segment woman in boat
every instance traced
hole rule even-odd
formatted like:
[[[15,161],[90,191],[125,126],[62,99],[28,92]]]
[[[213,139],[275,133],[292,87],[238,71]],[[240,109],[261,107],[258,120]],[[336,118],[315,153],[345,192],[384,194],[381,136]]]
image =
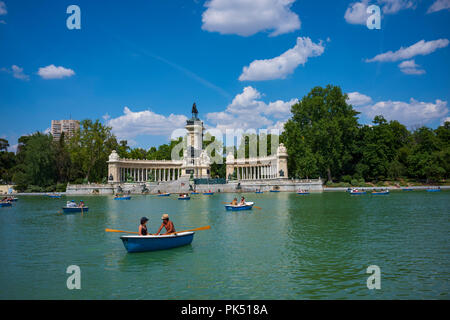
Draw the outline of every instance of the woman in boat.
[[[81,200],[79,204],[80,209],[81,208],[84,208],[85,206],[85,204],[83,200]]]
[[[167,214],[163,214],[162,218],[161,218],[163,222],[155,235],[159,235],[160,231],[161,233],[162,228],[164,228],[166,229],[166,233],[162,234],[164,235],[175,232],[174,224],[169,219],[169,215]]]
[[[237,202],[237,198],[234,198],[232,202],[231,201],[231,205],[237,206],[235,205],[239,204]]]
[[[245,199],[242,195],[241,200],[239,205],[245,205],[246,204]]]
[[[148,218],[144,217],[142,217],[140,221],[139,231],[139,235],[144,236],[148,235],[148,232],[146,224],[148,220]]]

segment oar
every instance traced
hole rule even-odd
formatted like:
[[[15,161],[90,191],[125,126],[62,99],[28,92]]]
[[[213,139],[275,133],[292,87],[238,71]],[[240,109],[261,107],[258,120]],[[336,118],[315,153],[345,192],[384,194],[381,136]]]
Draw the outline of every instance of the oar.
[[[171,233],[170,234],[180,233],[185,232],[197,231],[206,230],[212,228],[209,226],[205,226],[203,227],[187,230]],[[104,230],[107,232],[111,232],[124,233],[136,234],[140,234],[137,232],[125,231],[121,230],[109,229],[108,228]]]

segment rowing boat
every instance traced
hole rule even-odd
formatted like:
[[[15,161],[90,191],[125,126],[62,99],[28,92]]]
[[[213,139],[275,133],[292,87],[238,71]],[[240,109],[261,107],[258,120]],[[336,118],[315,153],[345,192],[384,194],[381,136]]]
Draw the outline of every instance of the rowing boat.
[[[247,210],[251,210],[254,204],[254,202],[245,202],[245,205],[230,205],[232,204],[225,205],[226,210],[229,211],[234,211]]]
[[[187,245],[192,243],[195,232],[182,232],[177,234],[165,235],[149,235],[145,236],[133,235],[124,235],[120,237],[126,249],[129,253],[150,251],[163,250]]]
[[[169,196],[172,194],[168,193],[162,193],[164,194],[159,194],[157,195],[161,197],[165,196]]]
[[[131,196],[125,196],[123,197],[115,197],[114,200],[131,200]]]
[[[278,190],[270,190],[270,192],[281,192]]]
[[[197,195],[201,193],[195,192],[191,192],[191,195]]]
[[[265,192],[259,191],[254,192],[257,194],[263,194]]]
[[[188,196],[184,196],[186,197],[178,197],[178,200],[190,200],[190,197]]]
[[[0,202],[0,207],[8,207],[12,206],[11,202]]]
[[[411,188],[402,188],[403,191],[413,191],[413,189]]]
[[[439,192],[442,190],[440,189],[427,189],[427,192]]]
[[[58,199],[61,198],[61,195],[47,195],[47,197],[52,198]]]
[[[213,192],[205,192],[202,194],[207,195],[212,195],[215,193]]]
[[[87,207],[64,207],[62,208],[64,213],[73,213],[84,212],[88,212],[89,208]]]
[[[362,195],[367,193],[364,191],[351,191],[350,194],[353,195]]]
[[[387,195],[389,194],[389,190],[385,190],[387,191],[378,191],[380,192],[376,191],[374,191],[370,194],[375,195]]]
[[[310,193],[306,191],[307,192],[297,192],[297,194],[302,195],[306,195],[310,194]]]

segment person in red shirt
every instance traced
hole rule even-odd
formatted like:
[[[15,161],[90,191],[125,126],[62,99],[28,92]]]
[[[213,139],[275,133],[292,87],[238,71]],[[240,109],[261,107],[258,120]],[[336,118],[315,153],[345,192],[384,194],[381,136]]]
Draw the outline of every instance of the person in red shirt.
[[[172,233],[175,233],[175,230],[173,222],[169,220],[169,215],[167,214],[163,214],[162,218],[161,218],[163,222],[155,235],[159,235],[160,231],[161,233],[162,228],[164,228],[166,229],[166,233],[162,234],[164,235]]]

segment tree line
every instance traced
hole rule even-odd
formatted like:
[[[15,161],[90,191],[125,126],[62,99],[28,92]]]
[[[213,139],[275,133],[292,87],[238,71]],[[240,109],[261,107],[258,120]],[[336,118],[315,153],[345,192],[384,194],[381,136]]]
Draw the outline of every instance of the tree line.
[[[381,115],[375,116],[371,124],[362,125],[358,123],[358,113],[348,102],[347,97],[338,86],[329,85],[325,87],[315,87],[296,104],[291,107],[292,116],[286,123],[280,139],[288,148],[288,168],[290,176],[298,178],[325,178],[329,183],[338,181],[354,184],[361,184],[367,181],[397,180],[401,178],[430,183],[449,178],[450,168],[450,123],[446,122],[434,130],[425,126],[409,131],[406,126],[397,121],[388,121]]]

